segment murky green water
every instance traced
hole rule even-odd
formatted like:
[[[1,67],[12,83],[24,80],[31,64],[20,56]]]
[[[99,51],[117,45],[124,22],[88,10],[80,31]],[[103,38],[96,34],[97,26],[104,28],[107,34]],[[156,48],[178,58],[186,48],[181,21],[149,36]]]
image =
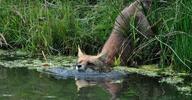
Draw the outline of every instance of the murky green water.
[[[100,80],[96,82],[90,81],[70,79],[62,79],[58,80],[49,75],[40,73],[34,70],[29,70],[25,68],[8,68],[0,67],[0,100],[108,100],[112,99],[125,100],[191,100],[191,97],[179,94],[173,87],[165,84],[159,84],[157,79],[145,77],[138,75],[129,75],[124,79],[119,81],[107,80]]]

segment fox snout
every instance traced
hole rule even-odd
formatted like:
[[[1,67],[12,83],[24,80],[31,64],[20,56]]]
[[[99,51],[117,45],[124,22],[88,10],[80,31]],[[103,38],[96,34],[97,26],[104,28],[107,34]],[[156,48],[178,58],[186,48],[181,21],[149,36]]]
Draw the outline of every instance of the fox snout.
[[[85,65],[79,64],[78,63],[75,67],[76,70],[81,71],[85,71],[86,70]]]

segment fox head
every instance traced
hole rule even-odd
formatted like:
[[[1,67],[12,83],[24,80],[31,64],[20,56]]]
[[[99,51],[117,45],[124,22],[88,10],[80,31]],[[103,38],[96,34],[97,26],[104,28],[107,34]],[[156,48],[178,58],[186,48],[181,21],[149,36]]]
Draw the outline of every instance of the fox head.
[[[78,58],[76,68],[78,70],[87,70],[85,69],[90,68],[96,70],[100,69],[101,67],[106,65],[105,61],[106,57],[106,55],[105,54],[91,55],[86,55],[86,54],[82,52],[80,48],[78,48]]]

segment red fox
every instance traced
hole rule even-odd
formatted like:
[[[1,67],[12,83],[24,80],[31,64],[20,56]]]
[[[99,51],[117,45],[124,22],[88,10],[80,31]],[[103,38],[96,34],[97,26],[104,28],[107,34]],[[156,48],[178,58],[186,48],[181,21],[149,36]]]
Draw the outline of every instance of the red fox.
[[[137,33],[142,34],[140,35],[146,38],[149,36],[151,36],[153,33],[150,26],[148,21],[143,12],[143,10],[144,10],[148,11],[150,8],[152,1],[153,0],[136,0],[136,1],[132,3],[127,7],[125,7],[117,17],[112,31],[110,36],[104,45],[101,52],[97,55],[87,55],[82,52],[80,48],[78,48],[78,60],[77,64],[76,69],[80,70],[83,69],[83,70],[87,68],[98,69],[102,68],[104,66],[112,66],[114,63],[115,59],[119,58],[120,60],[121,65],[125,65],[129,62],[127,62],[127,58],[129,57],[130,53],[133,49],[133,47],[131,45],[131,41],[130,37],[123,35],[127,33],[124,32],[130,32],[126,30],[132,26],[130,26],[131,20],[132,19],[134,18],[134,22],[136,22],[136,27]]]

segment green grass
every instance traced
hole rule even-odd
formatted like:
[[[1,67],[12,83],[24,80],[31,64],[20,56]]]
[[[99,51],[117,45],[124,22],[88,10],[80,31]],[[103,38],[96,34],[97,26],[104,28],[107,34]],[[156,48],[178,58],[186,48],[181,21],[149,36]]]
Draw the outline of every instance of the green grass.
[[[87,0],[78,0],[74,1],[68,0],[61,1],[57,0],[52,0],[48,3],[46,3],[42,0],[26,0],[28,1],[22,0],[2,0],[0,4],[0,10],[2,11],[0,14],[0,31],[4,36],[10,45],[17,48],[23,48],[23,49],[35,52],[45,51],[50,52],[57,52],[67,54],[75,54],[77,51],[77,45],[80,44],[84,48],[90,48],[86,50],[91,52],[95,51],[104,43],[107,38],[108,34],[110,34],[112,27],[116,14],[112,13],[115,11],[107,12],[111,9],[114,9],[114,7],[109,5],[109,7],[104,5],[108,2],[102,1],[98,3],[99,4],[95,6],[89,4]]]
[[[156,11],[155,9],[152,15],[154,18],[152,20],[162,19],[162,24],[158,27],[157,32],[159,35],[163,35],[165,37],[158,37],[161,49],[161,63],[163,64],[167,63],[168,64],[172,64],[174,65],[174,69],[177,69],[181,71],[187,71],[191,70],[192,66],[192,62],[191,64],[192,58],[192,47],[191,49],[192,43],[192,7],[190,6],[192,3],[192,1],[180,0],[169,0],[166,5],[161,5],[161,7],[158,6],[160,5],[156,5]]]
[[[3,48],[10,49],[16,49],[20,48],[30,52],[37,53],[43,51],[52,54],[56,53],[68,55],[75,55],[77,52],[77,48],[79,44],[85,51],[90,54],[94,54],[98,52],[109,36],[113,26],[116,17],[123,8],[134,0],[97,0],[96,4],[91,4],[90,0],[48,0],[45,2],[47,0],[0,0],[0,32],[5,38],[8,44],[10,44],[13,48],[8,47],[4,45]],[[192,68],[192,0],[168,0],[164,3],[156,2],[159,0],[154,0],[151,12],[148,12],[147,15],[148,19],[153,27],[156,37],[152,38],[141,45],[137,45],[137,49],[133,55],[134,59],[140,59],[147,63],[159,63],[162,67],[171,65],[175,66],[172,68],[182,71],[191,71],[188,69]],[[134,29],[132,33],[136,33]],[[141,50],[143,53],[139,54]]]

